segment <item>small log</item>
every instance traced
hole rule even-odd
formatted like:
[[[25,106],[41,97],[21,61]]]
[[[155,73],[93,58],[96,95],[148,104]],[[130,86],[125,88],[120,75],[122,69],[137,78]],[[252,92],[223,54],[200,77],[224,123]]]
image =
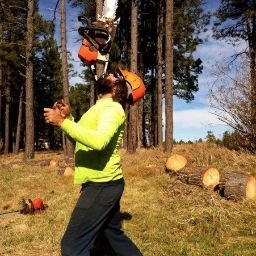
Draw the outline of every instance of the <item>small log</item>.
[[[250,174],[236,171],[232,172],[228,172],[224,173],[220,180],[219,188],[220,190],[221,195],[228,199],[229,200],[240,200],[244,198],[246,199],[255,200],[256,198],[256,179],[251,175]]]
[[[171,171],[175,172],[185,167],[187,163],[187,159],[183,156],[178,154],[174,154],[172,155],[167,159],[166,166],[167,171]]]
[[[53,159],[51,159],[49,163],[50,168],[51,167],[53,167],[57,166],[57,162],[58,164],[57,160]]]
[[[66,167],[64,171],[63,175],[69,177],[69,176],[73,176],[74,174],[74,170],[70,167]]]
[[[208,188],[215,189],[216,187],[219,183],[220,176],[218,170],[214,168],[210,167],[186,167],[176,172],[176,174],[179,180],[188,184],[192,185],[196,185],[202,187],[206,187]]]
[[[57,165],[60,167],[65,168],[70,166],[74,167],[74,158],[67,158],[67,157],[63,159],[59,159]]]

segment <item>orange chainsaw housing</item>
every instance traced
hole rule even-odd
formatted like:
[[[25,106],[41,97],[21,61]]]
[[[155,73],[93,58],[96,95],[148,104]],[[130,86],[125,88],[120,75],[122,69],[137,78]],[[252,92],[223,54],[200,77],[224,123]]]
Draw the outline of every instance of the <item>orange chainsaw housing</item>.
[[[48,208],[48,205],[46,204],[44,204],[43,200],[41,198],[37,198],[34,200],[32,202],[30,198],[29,201],[30,202],[27,206],[28,210],[31,214],[38,214],[40,213],[47,208]]]
[[[92,46],[90,42],[89,42],[85,39],[83,39],[83,41],[78,53],[78,57],[82,60],[81,61],[91,65],[96,63],[98,55],[98,51],[96,50],[94,46]]]
[[[41,209],[42,208],[44,204],[43,205],[43,200],[40,198],[35,198],[37,199],[33,200],[33,205],[35,209]]]

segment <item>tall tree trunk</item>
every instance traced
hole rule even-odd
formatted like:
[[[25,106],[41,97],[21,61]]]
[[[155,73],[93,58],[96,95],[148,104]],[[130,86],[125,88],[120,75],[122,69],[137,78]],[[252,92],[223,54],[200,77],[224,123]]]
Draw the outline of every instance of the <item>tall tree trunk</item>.
[[[90,106],[93,106],[95,104],[96,100],[96,94],[95,83],[95,79],[94,76],[90,83]],[[102,15],[103,7],[103,0],[96,0],[96,10],[95,19]],[[96,76],[99,77],[102,73],[104,69],[104,65],[101,63],[97,63],[96,66]]]
[[[144,136],[145,138],[144,125],[145,120],[144,113],[144,100],[142,99],[137,103],[138,107],[138,114],[137,112],[138,120],[138,148],[140,148],[144,146]],[[143,77],[144,77],[144,71],[143,54],[139,54],[139,59],[138,57],[139,64],[140,76]],[[138,50],[138,46],[137,44],[137,48]],[[137,43],[138,45],[138,40]],[[137,33],[139,33],[138,31]]]
[[[136,147],[141,148],[142,148],[144,144],[143,141],[144,132],[143,131],[143,124],[144,120],[143,109],[143,99],[141,100],[137,103],[137,111],[138,109],[137,113],[138,125],[137,131],[138,135],[137,134],[138,142],[138,146]]]
[[[34,157],[34,109],[33,102],[34,98],[33,85],[33,53],[34,31],[34,20],[35,4],[35,0],[28,0],[28,6],[27,23],[26,46],[26,95],[25,100],[26,98],[25,119],[26,126],[25,133],[25,147],[24,160],[33,159]]]
[[[131,72],[137,73],[137,42],[138,26],[137,22],[138,12],[138,7],[137,2],[136,0],[132,0],[131,3],[131,66]],[[135,153],[138,145],[138,116],[137,118],[138,112],[138,104],[134,104],[136,105],[130,106],[130,109],[128,119],[128,139],[127,152],[130,153]]]
[[[164,10],[163,5],[163,1],[161,0],[159,3],[158,15],[157,26],[158,33],[157,34],[157,85],[157,145],[160,147],[164,146],[163,145],[163,132],[162,111],[162,98],[163,94],[162,89],[162,76],[163,70],[162,66],[163,56],[163,43],[162,45],[163,37],[163,14]]]
[[[128,119],[125,124],[124,132],[123,137],[123,145],[122,145],[124,149],[127,149],[128,145]],[[125,106],[125,114],[127,118],[129,115],[129,108],[130,108],[128,104]]]
[[[170,153],[172,152],[173,144],[173,0],[166,0],[166,17],[165,28],[166,28],[165,32],[166,36],[165,41],[165,113],[166,117],[165,144],[165,151],[166,153]]]
[[[140,125],[139,132],[141,135],[140,140],[139,147],[145,147],[147,146],[146,135],[147,137],[145,124],[146,122],[146,109],[144,105],[145,100],[141,100],[140,102],[139,100],[139,111],[138,120]],[[140,70],[142,71],[143,69],[143,75],[144,73],[145,69],[143,61],[143,54],[140,54],[139,61]],[[145,76],[141,76],[143,77]]]
[[[10,83],[9,66],[7,69],[7,77],[5,85],[6,104],[5,111],[5,132],[4,149],[4,154],[8,154],[9,153],[10,135],[10,106],[11,98],[10,91],[11,93],[10,87]]]
[[[20,137],[21,131],[22,114],[22,108],[23,98],[24,90],[23,85],[21,88],[19,101],[18,116],[17,127],[16,134],[15,138],[16,136],[15,146],[13,150],[14,154],[18,154],[19,150]]]
[[[96,18],[97,20],[98,16],[102,16],[103,8],[103,0],[97,0],[96,3]],[[102,63],[97,63],[96,66],[96,73],[98,79],[103,73],[104,71],[104,64]],[[94,87],[94,91],[95,93],[95,89]],[[93,97],[95,97],[94,95]]]
[[[92,107],[95,103],[95,83],[94,79],[91,79],[90,84],[90,107]]]
[[[2,96],[3,80],[3,67],[2,58],[0,58],[0,143],[2,139],[2,124],[1,126],[2,120]],[[3,39],[2,41],[3,37],[2,37],[3,35],[3,25],[1,19],[0,21],[0,43],[2,43]],[[1,144],[0,146],[0,153],[1,151]]]
[[[101,16],[103,11],[103,0],[96,0],[96,17],[95,17],[97,20],[99,14],[100,17]]]
[[[66,35],[66,0],[61,0],[61,20],[60,24],[61,28],[61,43],[62,63],[62,71],[63,91],[63,95],[64,101],[68,104],[70,104],[69,95],[69,90],[68,71],[68,66],[67,49],[66,42],[67,44]],[[64,147],[66,156],[71,157],[69,158],[73,157],[74,152],[74,148],[73,143],[66,135],[65,138],[65,143]]]
[[[156,76],[156,72],[154,68],[152,66],[151,72],[152,80],[151,80],[153,91],[151,102],[151,128],[150,126],[151,132],[151,145],[155,147],[158,144],[157,139],[157,102],[158,98],[157,91],[157,86],[152,82],[153,80]]]
[[[250,65],[251,85],[251,103],[250,101],[251,109],[251,120],[252,124],[250,130],[250,134],[253,135],[253,139],[251,143],[253,144],[252,148],[256,148],[256,141],[255,143],[256,135],[256,51],[256,17],[255,15],[251,26],[249,18],[247,21],[247,27],[248,35],[251,35],[248,37],[249,53]]]

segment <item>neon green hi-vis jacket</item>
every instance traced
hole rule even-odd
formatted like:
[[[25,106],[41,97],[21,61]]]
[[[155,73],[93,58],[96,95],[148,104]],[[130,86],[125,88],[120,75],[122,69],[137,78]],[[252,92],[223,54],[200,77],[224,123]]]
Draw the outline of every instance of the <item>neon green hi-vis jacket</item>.
[[[65,133],[76,141],[75,154],[75,165],[74,184],[81,184],[89,181],[96,182],[106,182],[119,179],[123,177],[118,151],[123,135],[125,120],[125,114],[122,106],[111,98],[105,98],[97,101],[95,105],[86,112],[77,123],[69,119],[65,119],[61,126],[61,128]]]

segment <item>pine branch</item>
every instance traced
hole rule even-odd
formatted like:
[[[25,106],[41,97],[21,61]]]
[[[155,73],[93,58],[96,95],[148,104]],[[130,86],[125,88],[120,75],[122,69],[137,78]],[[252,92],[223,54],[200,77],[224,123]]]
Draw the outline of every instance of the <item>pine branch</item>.
[[[58,0],[56,3],[54,10],[54,17],[52,21],[53,23],[56,19],[56,14],[57,10],[60,0]]]

